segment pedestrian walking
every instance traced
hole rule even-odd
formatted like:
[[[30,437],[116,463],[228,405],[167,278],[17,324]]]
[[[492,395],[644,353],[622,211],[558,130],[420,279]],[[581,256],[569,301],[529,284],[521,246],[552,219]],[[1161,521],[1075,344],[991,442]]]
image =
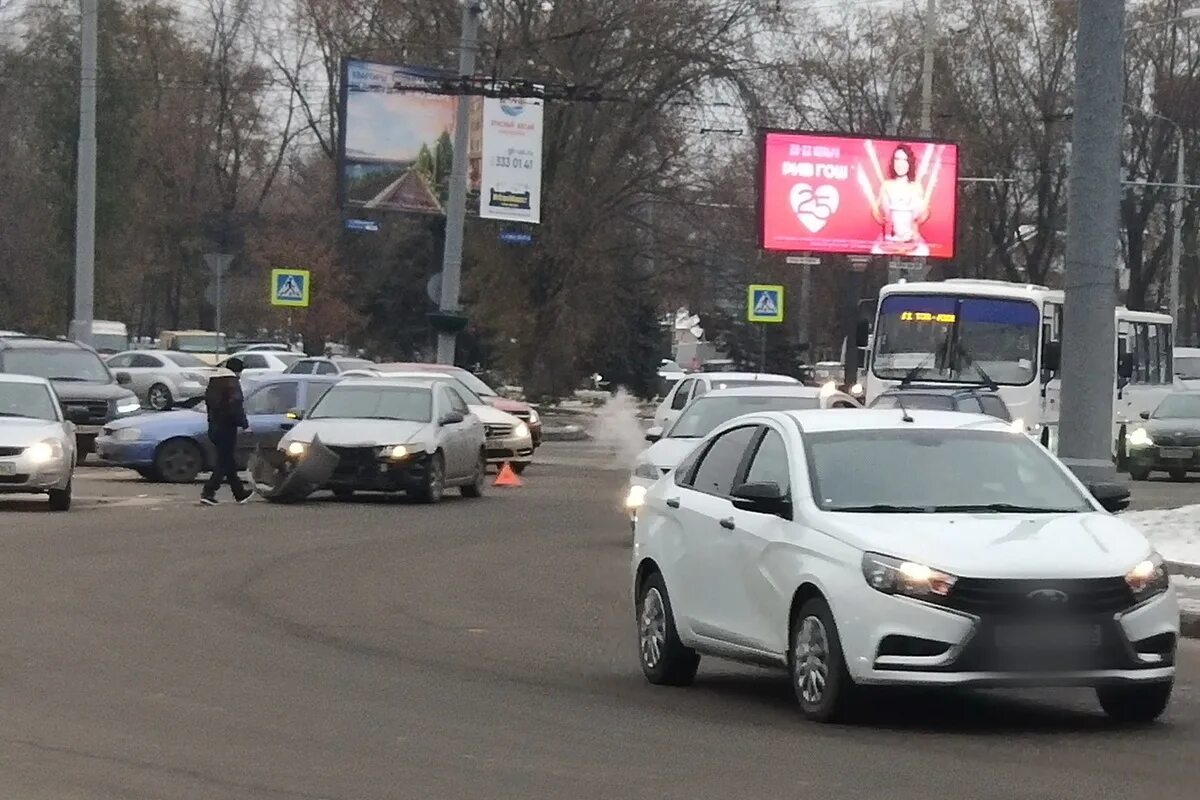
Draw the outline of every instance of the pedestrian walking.
[[[246,489],[239,477],[235,454],[239,429],[249,429],[243,403],[243,394],[239,377],[244,368],[243,362],[235,357],[226,362],[226,371],[212,377],[208,384],[205,397],[208,420],[208,436],[216,451],[216,462],[209,478],[202,489],[201,504],[211,506],[217,505],[216,493],[222,484],[227,482],[237,503],[244,503],[252,497],[252,492]]]

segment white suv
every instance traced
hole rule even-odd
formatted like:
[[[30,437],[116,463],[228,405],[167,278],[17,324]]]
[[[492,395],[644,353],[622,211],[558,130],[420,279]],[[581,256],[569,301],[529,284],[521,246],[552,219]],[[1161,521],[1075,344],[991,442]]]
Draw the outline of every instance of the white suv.
[[[1170,697],[1180,624],[1178,604],[1161,560],[1138,530],[1105,511],[1125,508],[1129,492],[1117,485],[1084,486],[1046,450],[993,417],[934,411],[867,410],[842,414],[817,411],[778,412],[744,416],[718,427],[678,468],[651,487],[636,524],[632,575],[642,670],[651,683],[690,684],[702,654],[788,668],[803,714],[820,722],[844,717],[859,685],[1092,685],[1106,713],[1125,721],[1149,721],[1163,712]]]

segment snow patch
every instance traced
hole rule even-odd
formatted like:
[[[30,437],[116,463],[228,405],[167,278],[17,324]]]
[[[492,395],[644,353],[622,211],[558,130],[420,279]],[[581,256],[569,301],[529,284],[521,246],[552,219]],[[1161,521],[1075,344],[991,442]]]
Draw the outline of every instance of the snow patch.
[[[1121,518],[1139,528],[1164,558],[1170,561],[1200,565],[1200,504],[1176,508],[1127,512],[1120,514]]]

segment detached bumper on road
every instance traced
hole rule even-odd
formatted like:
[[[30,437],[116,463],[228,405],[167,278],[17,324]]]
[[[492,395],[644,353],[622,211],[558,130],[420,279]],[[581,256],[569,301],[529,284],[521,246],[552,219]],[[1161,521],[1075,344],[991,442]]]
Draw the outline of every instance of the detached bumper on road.
[[[999,631],[1003,626],[1028,624],[1029,620],[983,618],[906,598],[879,593],[862,605],[858,618],[841,633],[848,666],[856,682],[867,684],[951,686],[1097,686],[1111,683],[1158,682],[1173,677],[1180,618],[1174,590],[1169,591],[1122,613],[1073,617],[1063,621],[1099,632],[1095,643],[1069,650],[1056,643],[1048,650],[1029,651],[1002,646]]]

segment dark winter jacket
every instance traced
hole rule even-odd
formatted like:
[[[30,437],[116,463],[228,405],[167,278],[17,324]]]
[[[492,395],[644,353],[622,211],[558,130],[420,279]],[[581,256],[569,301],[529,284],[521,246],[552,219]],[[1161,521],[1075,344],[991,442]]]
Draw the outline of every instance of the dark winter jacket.
[[[232,429],[249,427],[243,404],[243,393],[239,378],[233,372],[213,376],[208,383],[205,398],[209,428]]]

